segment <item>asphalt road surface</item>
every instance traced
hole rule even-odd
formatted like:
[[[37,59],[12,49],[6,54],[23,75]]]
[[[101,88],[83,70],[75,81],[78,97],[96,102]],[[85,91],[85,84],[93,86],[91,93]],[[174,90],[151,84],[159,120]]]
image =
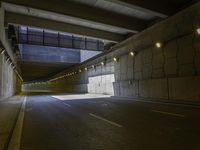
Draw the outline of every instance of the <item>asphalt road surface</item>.
[[[106,97],[102,98],[98,97],[86,97],[79,95],[61,97],[53,97],[50,95],[29,95],[27,98],[21,144],[20,150],[200,150],[200,109],[180,106],[168,105],[157,103],[149,103],[133,101],[121,99],[116,100]]]

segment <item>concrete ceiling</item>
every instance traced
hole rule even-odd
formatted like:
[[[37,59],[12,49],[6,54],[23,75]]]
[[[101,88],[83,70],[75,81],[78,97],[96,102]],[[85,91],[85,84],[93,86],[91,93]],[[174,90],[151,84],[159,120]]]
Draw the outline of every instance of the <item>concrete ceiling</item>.
[[[33,24],[38,27],[42,28],[42,25],[39,23],[37,24],[30,21],[32,16],[34,21],[38,19],[38,22],[42,19],[47,22],[47,24],[55,22],[58,23],[53,27],[49,26],[45,26],[45,23],[43,23],[44,27],[55,30],[59,30],[65,27],[69,30],[64,31],[66,32],[70,32],[69,28],[73,28],[72,33],[103,39],[114,42],[118,42],[123,40],[127,34],[135,34],[141,31],[147,27],[151,22],[157,18],[161,18],[163,19],[173,14],[185,6],[192,1],[186,0],[168,0],[164,1],[156,0],[151,0],[151,2],[148,0],[64,0],[66,1],[49,0],[48,3],[46,1],[22,0],[5,0],[2,5],[7,12],[13,12],[7,14],[8,18],[7,23],[12,23],[24,25],[29,25]],[[17,21],[12,18],[17,17],[20,18],[24,18],[25,16],[29,16],[30,20],[26,22],[21,20]],[[106,37],[98,36],[99,35],[107,34]],[[109,34],[117,39],[109,38]],[[83,32],[85,28],[87,31]]]
[[[168,16],[164,14],[160,14],[146,9],[138,6],[127,3],[123,1],[117,0],[72,0],[78,3],[86,4],[87,5],[105,10],[110,11],[127,16],[139,18],[146,20],[150,20],[156,16],[158,15],[159,16],[164,18]]]
[[[145,20],[149,20],[153,18],[155,16],[153,15],[152,14],[145,11],[143,11],[139,9],[138,10],[136,6],[134,10],[132,6],[129,6],[124,3],[124,4],[119,1],[113,0],[72,0],[78,3],[80,3],[88,5],[92,7],[100,8],[101,9],[114,12],[120,14],[121,14],[132,17],[141,18]],[[163,16],[164,18],[164,15]]]

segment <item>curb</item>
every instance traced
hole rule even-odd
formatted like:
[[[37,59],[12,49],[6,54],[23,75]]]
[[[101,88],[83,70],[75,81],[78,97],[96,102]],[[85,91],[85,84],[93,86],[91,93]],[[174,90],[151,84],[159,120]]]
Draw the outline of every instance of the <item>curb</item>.
[[[20,144],[22,132],[23,124],[24,116],[26,101],[26,97],[24,97],[24,99],[18,112],[12,128],[9,136],[7,142],[4,147],[4,150],[20,150]]]

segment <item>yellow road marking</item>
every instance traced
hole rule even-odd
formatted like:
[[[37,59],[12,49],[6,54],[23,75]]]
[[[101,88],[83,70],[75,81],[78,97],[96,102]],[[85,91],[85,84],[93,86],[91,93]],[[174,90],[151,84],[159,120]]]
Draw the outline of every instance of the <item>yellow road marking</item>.
[[[117,127],[123,127],[123,126],[119,124],[112,121],[110,121],[104,118],[91,113],[89,113],[89,115],[96,118],[108,123]]]
[[[163,114],[175,116],[180,117],[186,117],[184,115],[180,114],[173,113],[167,112],[156,110],[152,110],[152,112],[160,113]]]

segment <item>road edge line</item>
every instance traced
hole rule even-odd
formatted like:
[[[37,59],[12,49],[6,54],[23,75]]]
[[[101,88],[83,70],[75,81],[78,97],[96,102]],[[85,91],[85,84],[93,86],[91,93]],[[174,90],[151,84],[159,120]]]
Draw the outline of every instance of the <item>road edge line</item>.
[[[25,114],[26,101],[27,97],[25,96],[22,106],[20,110],[19,114],[14,130],[12,135],[11,140],[8,146],[8,150],[20,150],[20,146],[22,133],[24,118]]]

